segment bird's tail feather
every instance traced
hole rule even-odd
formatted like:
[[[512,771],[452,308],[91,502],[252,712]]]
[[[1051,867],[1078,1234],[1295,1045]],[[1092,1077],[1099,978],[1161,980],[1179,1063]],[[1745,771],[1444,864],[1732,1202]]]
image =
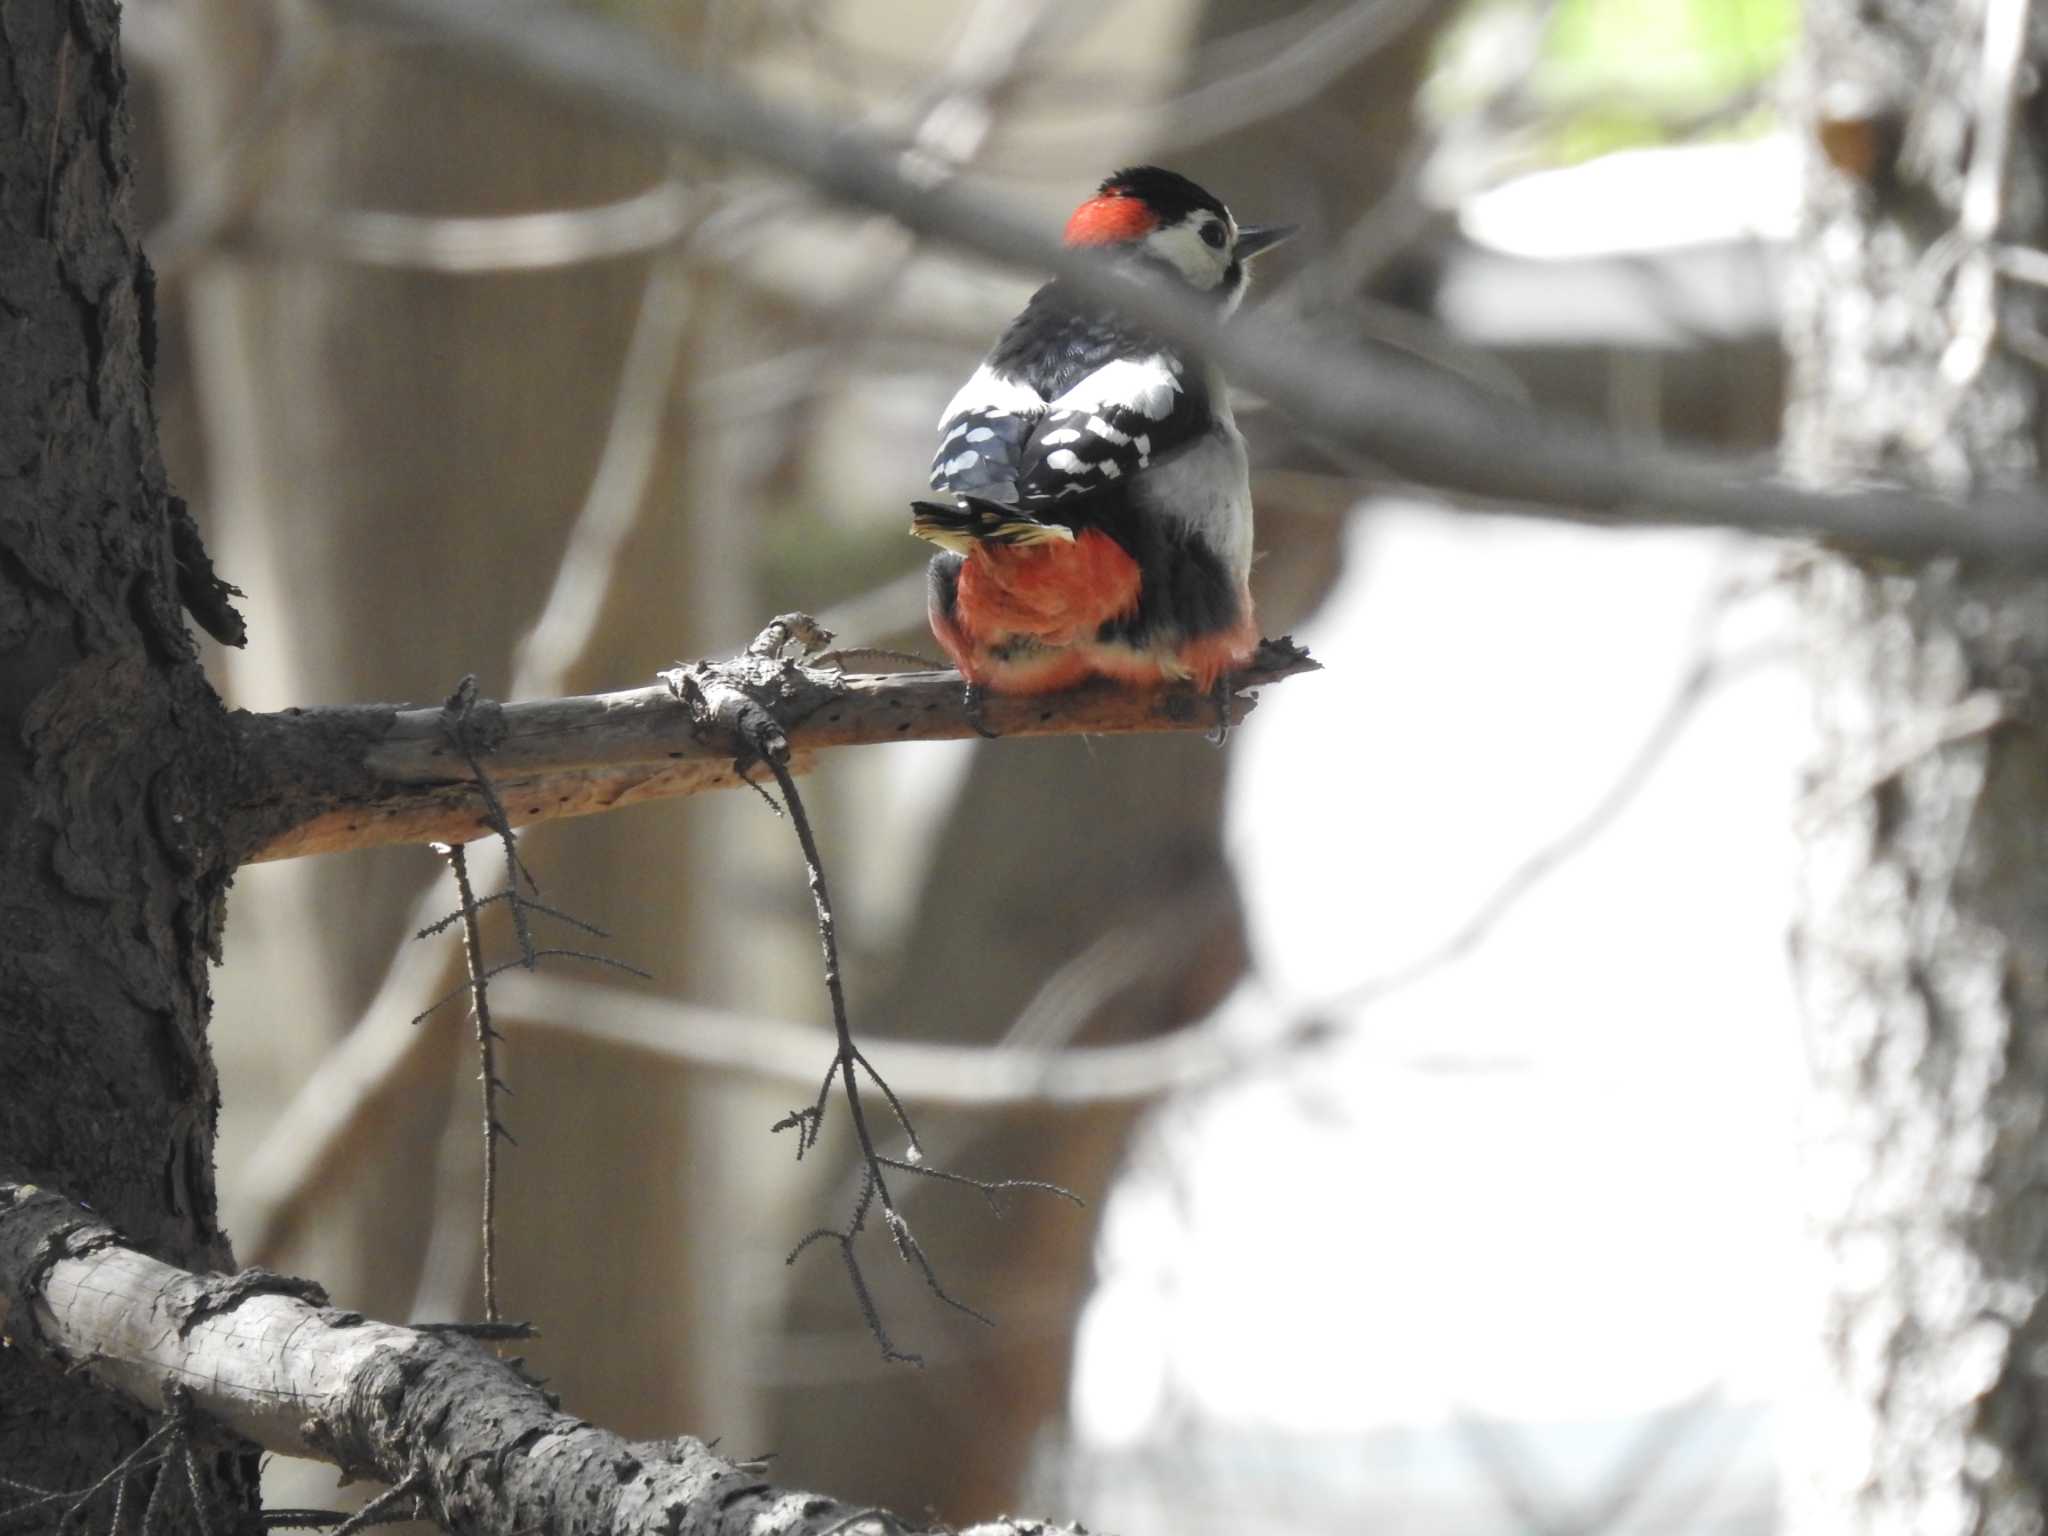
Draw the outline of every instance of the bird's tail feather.
[[[978,544],[1027,546],[1051,542],[1074,542],[1075,530],[1062,524],[1041,521],[1011,505],[963,495],[953,504],[915,500],[911,533],[956,553],[967,554]]]

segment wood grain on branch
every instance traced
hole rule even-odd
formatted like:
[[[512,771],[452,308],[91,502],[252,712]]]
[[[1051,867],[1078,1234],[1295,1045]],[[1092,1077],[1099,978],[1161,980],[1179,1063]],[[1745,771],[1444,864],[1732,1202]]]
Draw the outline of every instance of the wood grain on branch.
[[[1401,477],[1503,511],[1640,526],[1721,527],[1774,536],[1819,537],[1847,549],[1905,561],[1945,554],[2048,569],[2048,505],[2030,485],[1982,489],[1964,500],[1891,484],[1827,491],[1803,487],[1746,461],[1666,445],[1507,401],[1387,348],[1367,349],[1258,315],[1221,327],[1211,307],[1192,294],[1132,281],[1020,216],[1013,202],[928,172],[915,158],[840,123],[772,103],[665,56],[647,35],[595,14],[543,3],[510,10],[486,0],[331,0],[336,10],[456,44],[466,62],[487,65],[559,91],[620,124],[672,140],[737,150],[794,174],[833,199],[888,214],[913,231],[1060,277],[1169,338],[1207,355],[1317,438],[1370,459]]]
[[[240,864],[401,842],[462,842],[489,835],[487,807],[465,753],[441,707],[348,706],[235,716],[242,764],[227,836]],[[737,745],[726,732],[702,729],[666,685],[607,694],[480,707],[472,747],[514,826],[605,811],[622,805],[738,785]],[[951,671],[864,675],[778,661],[767,687],[754,680],[754,698],[777,719],[803,771],[815,750],[898,741],[972,738],[961,679]],[[1183,685],[1146,690],[1097,683],[1054,695],[987,698],[980,717],[999,736],[1207,731],[1217,722],[1216,700]],[[1250,691],[1317,666],[1299,649],[1269,641],[1234,685],[1228,705],[1233,726],[1256,706]],[[746,663],[700,663],[712,676]]]
[[[447,1332],[383,1324],[327,1306],[316,1286],[257,1270],[202,1276],[162,1263],[129,1246],[99,1217],[54,1192],[0,1179],[0,1338],[29,1356],[80,1372],[155,1413],[195,1411],[275,1453],[318,1460],[416,1493],[426,1514],[454,1533],[545,1531],[682,1536],[709,1532],[794,1536],[908,1536],[916,1527],[890,1514],[775,1486],[760,1475],[760,1463],[732,1463],[693,1437],[634,1443],[561,1411],[539,1387],[468,1339]],[[1005,1518],[961,1536],[1052,1536],[1062,1528]]]

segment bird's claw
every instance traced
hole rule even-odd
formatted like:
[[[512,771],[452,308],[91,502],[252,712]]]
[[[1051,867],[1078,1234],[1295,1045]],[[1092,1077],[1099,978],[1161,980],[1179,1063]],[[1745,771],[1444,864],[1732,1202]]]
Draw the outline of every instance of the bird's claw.
[[[985,689],[979,684],[969,682],[963,689],[963,702],[965,717],[968,723],[980,737],[990,740],[999,739],[999,733],[988,728],[985,723],[983,713],[986,697]]]
[[[1231,729],[1230,710],[1233,677],[1228,673],[1218,678],[1210,693],[1216,710],[1216,723],[1212,729],[1204,737],[1209,743],[1220,748],[1227,743]]]

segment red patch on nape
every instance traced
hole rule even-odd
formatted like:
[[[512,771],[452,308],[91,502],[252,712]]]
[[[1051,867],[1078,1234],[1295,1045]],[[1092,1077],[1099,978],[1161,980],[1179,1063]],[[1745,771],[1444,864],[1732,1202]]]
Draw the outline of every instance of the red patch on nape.
[[[1108,192],[1084,202],[1068,220],[1063,239],[1071,246],[1111,244],[1140,239],[1157,227],[1157,219],[1143,200],[1118,192]]]

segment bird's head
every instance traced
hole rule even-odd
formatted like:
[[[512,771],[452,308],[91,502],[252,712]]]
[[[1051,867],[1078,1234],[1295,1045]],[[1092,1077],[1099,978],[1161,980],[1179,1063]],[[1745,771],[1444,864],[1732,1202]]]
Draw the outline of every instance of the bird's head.
[[[1239,304],[1248,281],[1247,261],[1295,234],[1295,226],[1239,226],[1221,200],[1179,174],[1149,165],[1119,171],[1102,182],[1096,194],[1081,204],[1067,222],[1064,239],[1069,246],[1103,248],[1111,254],[1163,272],[1198,292],[1213,297],[1226,316]]]

